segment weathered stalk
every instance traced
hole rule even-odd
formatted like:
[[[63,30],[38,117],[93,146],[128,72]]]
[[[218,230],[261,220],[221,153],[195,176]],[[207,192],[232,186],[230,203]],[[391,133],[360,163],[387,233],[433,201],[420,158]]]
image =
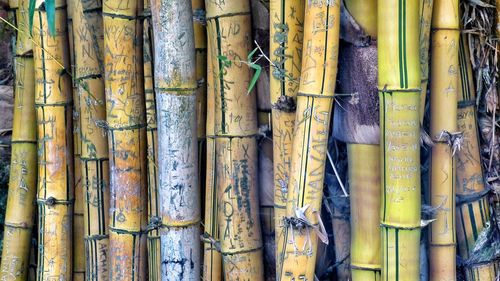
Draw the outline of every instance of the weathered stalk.
[[[146,129],[143,76],[142,23],[138,17],[142,13],[143,5],[142,0],[136,0],[124,2],[120,0],[103,0],[105,82],[106,104],[106,115],[108,131],[108,143],[110,163],[110,187],[109,268],[111,280],[146,280],[147,276],[146,268],[147,260],[146,246],[147,200],[146,139]]]
[[[457,198],[456,207],[457,242],[458,254],[466,263],[465,271],[467,280],[494,280],[489,277],[496,276],[496,270],[494,262],[488,262],[484,264],[468,264],[467,260],[472,252],[479,234],[487,225],[490,221],[490,211],[487,193],[484,183],[480,152],[480,145],[478,133],[477,117],[475,101],[476,101],[476,96],[468,42],[466,35],[460,35],[459,56],[460,74],[459,78],[460,84],[458,88],[458,118],[457,120],[458,130],[463,133],[464,142],[461,148],[457,153],[457,166],[456,171],[457,183],[456,194]]]
[[[270,89],[271,102],[273,106],[272,111],[273,142],[274,146],[273,152],[274,176],[274,203],[276,258],[276,267],[278,273],[282,267],[284,240],[284,230],[283,219],[286,215],[286,205],[292,150],[292,140],[295,121],[296,98],[299,86],[302,53],[305,0],[288,1],[284,0],[274,0],[269,2],[270,14],[270,57],[272,64],[271,68]]]
[[[328,239],[323,232],[320,217],[323,194],[324,173],[331,112],[333,107],[333,100],[337,71],[340,17],[340,1],[308,1],[305,6],[304,35],[300,84],[297,97],[296,123],[293,138],[292,152],[286,209],[287,216],[284,220],[284,244],[282,252],[283,264],[278,273],[280,280],[295,280],[301,278],[308,280],[314,280],[314,271],[317,251],[318,233],[322,234],[322,239]]]
[[[33,48],[28,28],[28,0],[9,0],[10,9],[14,12],[15,23],[20,30],[17,34],[14,62],[15,79],[14,84],[14,107],[11,146],[11,157],[8,195],[5,218],[5,224],[0,271],[0,280],[27,280],[29,271],[32,231],[35,211],[34,202],[36,191],[37,170],[36,165],[37,161],[36,138],[36,113],[34,105],[35,97],[33,54]]]
[[[218,197],[218,219],[225,280],[263,280],[262,245],[258,198],[258,162],[256,134],[257,130],[256,97],[254,92],[247,93],[251,76],[250,67],[244,64],[252,45],[250,7],[249,0],[216,3],[212,1],[206,1],[207,19],[207,33],[213,44],[210,56],[214,74],[215,110],[214,125],[216,153],[216,182]]]
[[[455,146],[452,133],[457,132],[457,119],[449,116],[457,116],[457,93],[459,85],[459,63],[458,59],[459,47],[459,9],[457,0],[450,1],[436,0],[434,6],[432,25],[433,30],[432,37],[431,74],[431,123],[430,134],[436,144],[432,147],[431,164],[431,173],[430,202],[433,207],[437,209],[436,220],[431,224],[430,233],[430,248],[429,252],[430,268],[430,280],[456,280],[455,258],[456,254],[455,220],[455,184],[456,169],[453,151]]]
[[[162,280],[195,280],[200,278],[200,228],[199,223],[201,219],[198,179],[198,162],[196,118],[196,62],[193,31],[191,2],[178,0],[173,1],[153,0],[151,4],[152,18],[155,42],[154,51],[155,62],[154,69],[154,78],[157,107],[158,129],[158,163],[160,168],[159,173],[159,213],[162,223],[160,229],[162,276]]]
[[[217,195],[216,168],[215,133],[215,97],[216,93],[215,82],[218,78],[218,69],[216,65],[217,62],[211,58],[218,53],[217,49],[216,36],[209,36],[207,42],[207,97],[206,132],[206,147],[207,151],[206,156],[205,201],[204,224],[205,233],[203,235],[204,249],[203,272],[203,280],[208,281],[215,281],[222,280],[222,259],[220,250],[217,246],[219,242],[218,215],[218,200]]]
[[[82,175],[82,203],[84,227],[85,275],[85,280],[108,280],[109,274],[109,233],[108,229],[109,221],[108,215],[109,205],[109,168],[108,147],[106,130],[103,126],[106,116],[104,88],[103,35],[103,22],[100,2],[80,0],[73,3],[75,7],[73,21],[75,64],[74,80],[76,85],[80,107],[80,137],[82,142],[81,146],[80,167]]]
[[[381,182],[382,191],[381,208],[382,258],[382,280],[419,280],[420,220],[421,197],[420,190],[420,117],[419,119],[421,84],[419,54],[419,0],[392,0],[378,2],[378,19],[385,19],[378,21],[378,49],[380,122]]]
[[[153,50],[154,47],[150,5],[150,0],[144,1],[143,43],[144,77],[145,100],[147,127],[147,150],[148,188],[148,219],[150,224],[154,224],[159,218],[158,187],[158,148],[157,125],[157,120],[156,99],[154,89],[153,65],[154,61]],[[160,251],[161,251],[160,242],[159,229],[155,227],[148,231],[147,239],[148,259],[148,268],[149,280],[160,280],[161,276]]]
[[[428,86],[429,68],[429,51],[430,41],[431,21],[432,17],[433,5],[434,0],[420,0],[420,33],[419,37],[420,47],[420,57],[421,79],[421,89],[420,112],[420,121],[422,124],[425,113],[426,99],[427,90]]]
[[[56,0],[54,17],[55,29],[54,34],[49,34],[49,28],[47,18],[47,5],[46,1],[38,0],[35,5],[35,12],[33,22],[33,35],[36,47],[34,51],[35,65],[35,107],[37,112],[38,134],[38,192],[37,197],[39,217],[39,240],[37,280],[72,280],[73,205],[74,201],[72,106],[72,85],[70,75],[70,58],[68,42],[66,0]]]

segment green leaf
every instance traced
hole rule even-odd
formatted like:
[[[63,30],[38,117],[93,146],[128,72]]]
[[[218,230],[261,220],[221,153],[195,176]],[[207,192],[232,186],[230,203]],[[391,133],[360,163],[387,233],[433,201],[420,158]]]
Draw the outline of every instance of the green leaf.
[[[55,22],[55,12],[56,14],[55,0],[46,0],[45,3],[46,14],[48,23],[49,34],[53,37],[56,33]]]
[[[36,0],[30,0],[29,4],[28,13],[29,11],[28,17],[29,15],[29,30],[31,36],[32,34],[33,21],[34,17],[35,9]]]
[[[250,52],[247,58],[248,63],[251,68],[255,70],[255,72],[250,82],[247,94],[249,94],[255,86],[256,83],[260,75],[262,68],[261,66],[257,64],[252,62],[253,55],[257,52],[258,48],[256,48],[251,52]]]

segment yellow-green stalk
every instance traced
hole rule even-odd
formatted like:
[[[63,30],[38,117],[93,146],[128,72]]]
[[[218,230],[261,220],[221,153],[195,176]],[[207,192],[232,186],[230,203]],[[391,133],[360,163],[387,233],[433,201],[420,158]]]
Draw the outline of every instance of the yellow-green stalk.
[[[35,212],[34,203],[36,192],[37,171],[36,166],[37,161],[36,138],[36,114],[34,104],[35,93],[33,55],[33,47],[28,28],[28,12],[29,0],[9,0],[10,9],[14,12],[15,23],[19,30],[17,34],[14,62],[15,79],[14,84],[14,107],[11,146],[11,159],[9,179],[9,187],[5,218],[5,223],[0,271],[0,280],[28,280],[30,255],[32,248],[32,230],[34,223],[34,216]]]
[[[384,19],[378,21],[378,84],[380,107],[380,130],[381,182],[382,192],[380,217],[381,221],[382,256],[382,280],[419,280],[420,220],[421,197],[420,190],[420,104],[421,84],[419,54],[419,0],[391,0],[378,2],[378,19]]]
[[[458,58],[459,50],[459,5],[458,0],[435,0],[434,5],[432,22],[431,67],[431,89],[430,112],[431,119],[430,134],[435,143],[432,148],[431,161],[430,204],[436,209],[435,221],[430,225],[430,245],[429,254],[430,280],[456,280],[456,273],[455,195],[456,181],[456,167],[454,157],[455,144],[453,135],[457,130],[457,119],[450,116],[457,116],[457,97],[460,71]]]
[[[120,0],[103,0],[105,86],[106,102],[106,117],[108,133],[108,141],[110,165],[110,185],[109,268],[110,280],[147,280],[147,247],[146,242],[147,210],[146,121],[145,115],[142,36],[143,26],[139,17],[142,13],[144,3],[140,0],[134,0],[125,2]]]
[[[284,235],[283,219],[286,215],[286,205],[292,150],[292,140],[295,123],[296,97],[299,87],[302,52],[304,15],[305,1],[301,0],[288,1],[284,0],[273,0],[269,2],[270,24],[270,58],[272,62],[270,72],[270,93],[272,108],[273,153],[274,175],[274,203],[276,258],[276,267],[278,271],[282,267],[283,255]]]
[[[323,193],[324,172],[330,121],[333,103],[337,70],[340,18],[340,1],[307,1],[305,5],[304,22],[304,38],[300,84],[297,96],[296,124],[293,139],[290,173],[290,180],[288,186],[286,217],[284,221],[284,245],[281,252],[278,256],[283,256],[283,263],[277,274],[281,280],[297,280],[301,278],[308,280],[314,280],[314,272],[317,252],[318,234],[322,240],[329,239],[325,236],[320,218]]]
[[[33,23],[35,73],[35,106],[37,113],[38,135],[38,191],[37,195],[39,226],[39,240],[37,275],[37,280],[72,280],[73,263],[73,217],[74,189],[73,164],[72,95],[71,70],[68,40],[66,0],[57,0],[53,2],[55,10],[54,19],[55,31],[49,34],[49,26],[47,16],[47,7],[45,1],[39,0],[35,4],[35,10]]]
[[[420,113],[420,121],[422,124],[425,112],[426,96],[428,86],[429,66],[429,54],[430,38],[431,24],[433,4],[434,0],[420,0],[420,33],[419,37],[420,45],[420,56],[421,78],[421,90]]]

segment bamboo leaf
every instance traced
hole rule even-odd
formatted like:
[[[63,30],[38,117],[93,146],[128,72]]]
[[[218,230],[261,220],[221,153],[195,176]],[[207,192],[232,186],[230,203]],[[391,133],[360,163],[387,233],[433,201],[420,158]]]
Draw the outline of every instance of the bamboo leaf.
[[[253,69],[255,70],[254,74],[250,82],[247,94],[251,92],[255,85],[260,75],[262,68],[261,66],[253,62],[252,61],[253,55],[260,49],[256,48],[251,52],[249,53],[247,58],[249,66]]]
[[[55,23],[55,10],[56,12],[55,5],[55,0],[46,0],[45,3],[46,14],[47,18],[49,33],[49,35],[54,36],[56,32]]]
[[[28,13],[29,11],[28,17],[29,15],[29,28],[30,36],[32,33],[33,21],[35,9],[36,0],[30,0],[29,4]]]

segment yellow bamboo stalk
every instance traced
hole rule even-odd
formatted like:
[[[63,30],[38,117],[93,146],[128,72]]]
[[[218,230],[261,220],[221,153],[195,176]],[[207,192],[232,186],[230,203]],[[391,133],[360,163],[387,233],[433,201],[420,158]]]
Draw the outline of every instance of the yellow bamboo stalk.
[[[36,114],[34,104],[35,86],[34,81],[33,48],[28,29],[28,0],[10,0],[9,4],[14,13],[15,23],[20,30],[17,34],[14,62],[15,77],[14,86],[14,103],[13,124],[11,144],[11,158],[8,195],[5,218],[5,225],[3,241],[3,248],[0,269],[0,280],[27,280],[29,271],[32,231],[35,211],[34,204],[37,174],[36,163],[37,159],[36,142]]]
[[[206,145],[207,151],[206,156],[205,200],[204,227],[205,231],[203,240],[204,244],[204,250],[203,271],[202,275],[204,281],[217,281],[222,280],[222,259],[220,251],[217,246],[219,242],[218,213],[218,200],[217,195],[216,168],[215,133],[215,88],[215,82],[219,76],[217,70],[216,61],[211,58],[217,54],[216,43],[217,36],[209,36],[207,42],[207,88]]]
[[[80,159],[82,149],[80,136],[81,132],[80,119],[80,103],[77,90],[77,84],[75,79],[72,80],[73,106],[73,134],[74,170],[74,191],[75,197],[73,219],[73,280],[77,281],[81,281],[85,280],[85,256],[84,233],[84,212],[82,178],[82,172]],[[71,73],[72,77],[75,77],[76,61],[75,56],[75,34],[73,20],[73,16],[75,12],[76,5],[75,1],[68,1],[67,3],[68,19],[67,17],[68,30],[69,48],[71,63]],[[80,26],[74,25],[78,28]]]
[[[74,199],[72,105],[72,85],[70,77],[70,57],[68,43],[66,1],[62,0],[56,0],[54,20],[56,29],[54,34],[49,35],[45,1],[40,0],[35,3],[35,11],[33,23],[33,35],[35,42],[34,54],[35,60],[35,107],[37,112],[38,134],[38,176],[38,192],[37,197],[39,217],[39,242],[37,280],[72,280],[73,205]]]
[[[460,151],[457,152],[457,170],[456,175],[457,183],[456,194],[458,198],[456,210],[456,229],[458,253],[463,260],[467,260],[472,252],[478,236],[490,221],[490,211],[487,193],[485,189],[480,153],[480,145],[478,135],[477,115],[475,103],[476,97],[468,41],[466,35],[460,35],[459,55],[460,73],[459,79],[460,83],[458,90],[458,116],[457,120],[458,130],[463,133],[464,142]],[[494,261],[489,263],[478,265],[468,265],[465,267],[467,280],[494,280],[490,278],[496,276],[496,269]]]
[[[274,146],[273,153],[274,175],[274,203],[276,258],[277,273],[282,266],[283,257],[284,235],[283,219],[286,215],[286,205],[292,150],[292,139],[295,121],[296,97],[299,87],[302,52],[304,14],[305,0],[274,0],[269,2],[270,14],[270,58],[272,63],[270,83],[270,91],[271,101],[273,105],[272,112],[273,142]]]
[[[215,109],[214,125],[216,153],[216,168],[218,203],[220,207],[218,211],[218,219],[225,280],[262,280],[264,276],[262,257],[262,245],[258,198],[258,182],[257,174],[258,166],[257,143],[256,138],[257,130],[256,97],[254,92],[247,93],[251,76],[250,68],[244,63],[252,46],[250,7],[249,0],[216,3],[211,1],[206,1],[207,18],[207,33],[213,44],[211,58],[214,75]]]
[[[376,281],[380,280],[381,260],[380,218],[379,216],[380,204],[380,150],[378,145],[356,144],[348,144],[348,158],[351,210],[351,250],[350,252],[352,280],[371,280]]]
[[[146,268],[147,260],[145,231],[147,223],[147,201],[146,138],[146,129],[143,76],[142,22],[138,18],[143,8],[143,1],[137,0],[124,2],[120,0],[103,0],[105,82],[106,104],[110,166],[110,225],[109,230],[110,236],[109,263],[111,280],[146,280],[147,276]]]
[[[80,0],[73,3],[75,9],[73,20],[75,63],[74,81],[77,87],[77,95],[80,106],[80,128],[81,146],[80,167],[82,175],[82,195],[84,250],[83,258],[85,258],[85,279],[90,280],[108,280],[109,274],[108,258],[109,252],[108,212],[109,208],[109,170],[108,147],[106,130],[103,126],[106,116],[104,89],[103,34],[103,25],[100,2]],[[75,203],[75,209],[79,202]]]
[[[143,42],[144,78],[145,99],[147,127],[146,131],[147,137],[148,199],[148,219],[150,224],[159,219],[158,186],[158,147],[156,105],[156,99],[154,89],[153,64],[154,60],[153,49],[153,33],[151,19],[150,1],[144,1]],[[149,280],[155,281],[161,279],[160,237],[158,228],[154,228],[148,231],[147,241],[148,259],[148,266]]]
[[[378,19],[386,19],[378,21],[378,50],[380,117],[381,182],[382,190],[381,209],[382,259],[382,280],[419,280],[420,212],[421,205],[420,182],[420,124],[419,120],[421,84],[419,56],[419,1],[392,0],[378,2]]]
[[[284,237],[284,245],[279,256],[284,256],[282,268],[277,270],[281,280],[295,280],[301,278],[308,280],[314,280],[314,272],[317,250],[318,237],[321,227],[320,217],[323,192],[324,173],[330,118],[332,110],[337,70],[337,64],[340,16],[340,1],[308,1],[305,6],[304,21],[304,38],[300,84],[297,97],[296,123],[293,138],[292,152],[288,190]]]
[[[420,121],[422,124],[425,113],[426,95],[428,86],[429,66],[429,51],[430,41],[431,21],[432,17],[433,5],[434,0],[420,0],[420,42],[420,56],[421,78],[421,89],[420,112]]]
[[[457,131],[457,119],[449,116],[457,116],[457,93],[459,85],[459,63],[458,59],[459,47],[459,18],[458,1],[435,0],[432,23],[433,32],[432,41],[431,71],[432,75],[431,94],[431,124],[430,133],[436,144],[432,147],[431,164],[431,184],[430,199],[431,205],[437,209],[436,221],[431,224],[430,233],[430,249],[429,253],[430,265],[430,280],[455,280],[456,276],[455,256],[456,252],[455,221],[455,182],[456,168],[452,148],[449,144],[443,141],[443,131],[452,133]]]

